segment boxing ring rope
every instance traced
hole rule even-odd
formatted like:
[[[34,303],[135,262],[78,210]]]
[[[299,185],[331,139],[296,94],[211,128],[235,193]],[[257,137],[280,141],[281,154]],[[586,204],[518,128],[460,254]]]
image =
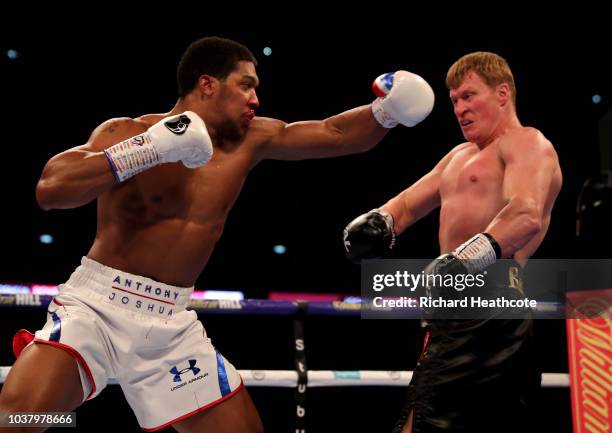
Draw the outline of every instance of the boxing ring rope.
[[[363,370],[357,371],[335,370],[309,370],[307,374],[308,380],[308,387],[368,386],[408,386],[412,377],[413,371],[383,371]],[[244,381],[246,386],[253,387],[268,387],[293,388],[297,387],[298,375],[295,370],[238,370]],[[569,375],[564,373],[542,373],[542,387],[549,388],[562,388],[569,387]],[[11,367],[0,367],[0,383],[4,383]],[[110,380],[109,383],[116,384],[115,380]]]
[[[237,300],[203,300],[191,299],[187,307],[199,313],[231,315],[235,314],[256,315],[272,315],[293,316],[298,313],[300,302],[292,301],[277,301],[257,299]],[[305,314],[309,316],[360,316],[367,306],[366,304],[337,301],[311,301],[306,303]],[[52,294],[48,295],[25,293],[0,294],[0,307],[18,307],[22,306],[46,308],[53,298]],[[537,306],[533,311],[534,317],[538,319],[564,319],[566,315],[565,306],[557,302],[550,302],[538,301]],[[404,308],[407,312],[402,316],[406,319],[421,319],[421,308]],[[383,311],[382,307],[376,310]]]
[[[309,316],[361,316],[362,304],[342,302],[303,302],[256,300],[195,300],[191,299],[188,307],[199,313],[214,314],[276,315],[287,316],[298,316],[300,312]],[[412,377],[412,371],[382,371],[364,370],[360,371],[322,370],[305,370],[308,387],[367,386],[408,386]],[[299,382],[298,370],[239,370],[247,386],[276,387],[297,387]],[[46,308],[53,298],[51,295],[21,294],[0,294],[0,307],[21,307],[21,306]],[[565,308],[562,304],[549,302],[539,302],[533,314],[537,318],[565,318]],[[569,375],[565,373],[542,373],[542,387],[559,388],[569,387]],[[0,383],[3,383],[11,367],[0,367]],[[416,319],[420,317],[420,311],[416,308],[406,317]]]

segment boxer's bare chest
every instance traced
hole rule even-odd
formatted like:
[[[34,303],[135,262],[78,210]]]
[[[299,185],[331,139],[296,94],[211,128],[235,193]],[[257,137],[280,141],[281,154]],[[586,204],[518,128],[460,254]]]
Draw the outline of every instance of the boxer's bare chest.
[[[476,146],[464,150],[456,154],[446,167],[441,176],[440,189],[441,206],[440,215],[440,242],[443,250],[452,249],[474,234],[483,231],[505,204],[503,192],[504,165],[498,154],[497,149],[493,144],[480,151]]]
[[[247,151],[224,152],[216,149],[212,160],[205,166],[194,170],[185,168],[181,163],[165,164],[140,174],[114,192],[112,201],[116,210],[131,220],[135,219],[150,224],[160,220],[175,219],[193,222],[210,222],[223,219],[237,198],[252,164],[252,153]]]

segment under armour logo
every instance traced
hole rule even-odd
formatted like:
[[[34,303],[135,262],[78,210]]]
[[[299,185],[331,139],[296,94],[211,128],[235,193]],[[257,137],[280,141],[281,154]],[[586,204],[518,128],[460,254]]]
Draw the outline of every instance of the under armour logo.
[[[181,375],[187,372],[188,371],[192,371],[195,377],[195,375],[200,372],[200,369],[196,367],[195,366],[197,362],[195,359],[188,359],[189,367],[179,371],[176,366],[172,367],[173,368],[169,370],[170,373],[174,375],[173,381],[176,382],[181,382]]]
[[[170,120],[165,122],[164,124],[168,130],[177,135],[181,135],[187,130],[188,126],[191,122],[190,118],[187,115],[183,114],[174,120]]]

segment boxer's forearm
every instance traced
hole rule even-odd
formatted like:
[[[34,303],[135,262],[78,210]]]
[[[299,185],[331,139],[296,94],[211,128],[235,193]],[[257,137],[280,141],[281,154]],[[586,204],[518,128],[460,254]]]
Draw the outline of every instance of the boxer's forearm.
[[[72,149],[56,156],[48,162],[36,187],[36,198],[40,207],[44,210],[73,208],[86,204],[114,186],[116,182],[107,160],[103,152],[91,152],[82,150]]]
[[[513,257],[514,253],[523,247],[537,235],[539,234],[543,227],[541,214],[536,207],[520,202],[516,200],[512,200],[506,205],[489,225],[485,231],[496,239],[501,249],[501,254],[503,258]]]

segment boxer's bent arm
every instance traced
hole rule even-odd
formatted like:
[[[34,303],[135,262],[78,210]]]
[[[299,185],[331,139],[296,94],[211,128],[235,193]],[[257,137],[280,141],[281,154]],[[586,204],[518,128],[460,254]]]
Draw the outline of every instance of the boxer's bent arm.
[[[389,213],[393,216],[395,233],[399,234],[411,225],[428,214],[435,209],[440,206],[440,195],[439,190],[441,177],[444,170],[456,153],[467,147],[473,146],[469,143],[463,143],[455,147],[442,158],[432,170],[408,188],[390,200],[383,206],[379,209]]]
[[[279,121],[275,122],[269,138],[260,149],[259,158],[264,159],[299,160],[304,159],[334,157],[367,151],[375,146],[386,134],[389,130],[380,126],[372,114],[371,106],[367,105],[349,110],[321,121],[305,121],[288,124]]]
[[[72,148],[52,157],[46,164],[36,187],[36,196],[39,206],[44,209],[64,209],[77,207],[88,203],[117,184],[103,150],[125,139],[146,131],[146,126],[139,121],[127,119],[113,119],[103,123],[94,131],[86,144]]]
[[[503,185],[503,193],[507,203],[489,225],[485,231],[495,238],[501,248],[502,258],[511,257],[546,227],[545,220],[548,216],[545,209],[551,193],[556,196],[558,190],[552,191],[551,187],[555,173],[558,168],[558,160],[552,144],[538,131],[532,128],[528,128],[500,145],[500,155],[505,164],[505,169]]]

